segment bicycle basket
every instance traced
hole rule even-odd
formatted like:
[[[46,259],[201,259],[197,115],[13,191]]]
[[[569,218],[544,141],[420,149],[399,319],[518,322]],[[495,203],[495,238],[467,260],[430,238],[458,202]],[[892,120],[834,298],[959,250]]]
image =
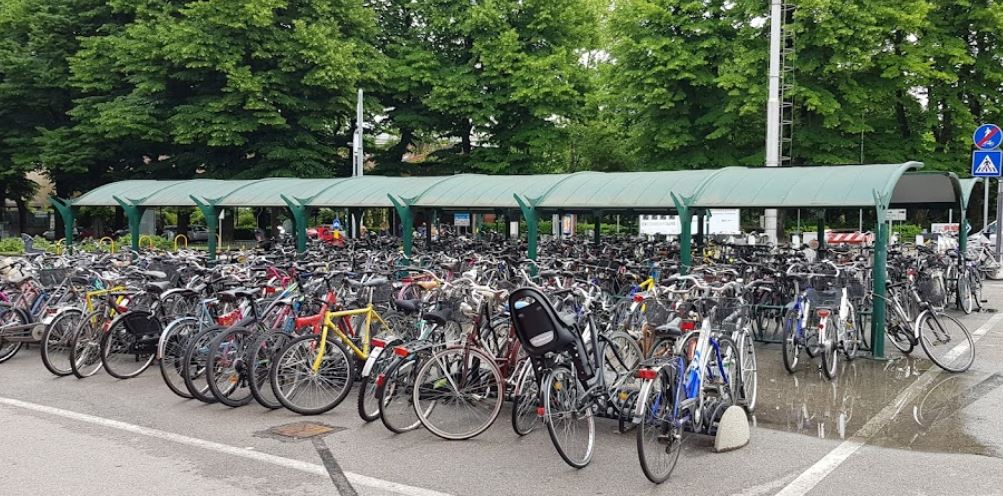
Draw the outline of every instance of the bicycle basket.
[[[740,329],[744,324],[747,317],[748,311],[751,307],[738,298],[719,298],[713,308],[713,313],[714,317],[712,322],[714,329],[726,332],[732,332]]]
[[[61,284],[70,276],[74,269],[70,268],[58,268],[54,269],[38,269],[36,280],[43,286],[47,288],[52,288]]]
[[[392,299],[393,293],[393,289],[392,284],[388,282],[389,283],[381,285],[373,288],[372,300],[374,304],[377,303],[384,303],[388,302]]]
[[[176,286],[180,277],[176,264],[172,264],[163,262],[151,262],[147,269],[153,271],[159,271],[164,272],[167,276],[166,280],[170,283],[170,287]]]
[[[841,298],[841,290],[818,290],[816,289],[808,291],[807,298],[811,305],[811,308],[829,308],[831,309],[839,307]]]
[[[673,307],[673,302],[669,300],[662,300],[654,298],[648,298],[643,303],[643,312],[645,319],[650,326],[659,326],[669,321],[675,313]]]
[[[933,278],[927,277],[921,277],[916,284],[917,291],[921,299],[935,306],[943,306],[946,295],[941,286]]]

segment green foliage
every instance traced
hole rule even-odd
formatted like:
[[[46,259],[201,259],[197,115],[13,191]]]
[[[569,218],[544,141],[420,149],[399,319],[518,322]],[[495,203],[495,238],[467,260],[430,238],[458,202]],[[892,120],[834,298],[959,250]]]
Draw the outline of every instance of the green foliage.
[[[0,238],[0,254],[21,254],[24,250],[24,244],[22,238]]]
[[[254,210],[245,208],[239,210],[236,225],[235,227],[240,228],[248,228],[252,229],[257,227],[256,219]]]
[[[915,241],[915,237],[923,233],[923,229],[921,226],[913,224],[894,224],[892,228],[893,232],[899,234],[899,242],[906,243],[911,243]]]

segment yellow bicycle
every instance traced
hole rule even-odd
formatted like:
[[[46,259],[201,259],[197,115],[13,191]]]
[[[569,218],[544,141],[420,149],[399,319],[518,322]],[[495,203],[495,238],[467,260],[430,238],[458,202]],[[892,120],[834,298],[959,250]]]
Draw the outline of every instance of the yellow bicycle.
[[[77,333],[85,319],[92,320],[90,328],[100,328],[98,321],[111,320],[115,315],[114,308],[122,303],[125,296],[121,293],[128,289],[123,286],[116,286],[111,288],[86,291],[84,295],[84,308],[68,307],[59,309],[55,316],[49,321],[41,338],[41,355],[43,363],[50,372],[57,376],[67,376],[73,374],[72,357],[72,345]],[[95,306],[96,299],[117,295],[114,305],[102,304],[99,311]]]

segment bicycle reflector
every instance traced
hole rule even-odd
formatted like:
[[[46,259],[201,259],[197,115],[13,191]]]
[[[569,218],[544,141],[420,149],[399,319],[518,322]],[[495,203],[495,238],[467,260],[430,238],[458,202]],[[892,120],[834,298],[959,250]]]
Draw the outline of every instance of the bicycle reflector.
[[[386,343],[387,342],[382,339],[376,338],[371,338],[370,342],[372,347],[377,348],[386,348]]]
[[[383,386],[385,382],[385,375],[381,373],[377,375],[376,380],[376,385],[378,388]]]
[[[645,299],[644,295],[640,293],[636,293],[633,297],[633,301],[639,303],[644,301]]]
[[[653,380],[656,376],[656,372],[654,369],[644,368],[637,371],[636,375],[639,379],[646,380]]]
[[[822,318],[826,318],[830,316],[831,312],[829,309],[818,309],[816,313],[817,313],[817,316]]]
[[[410,352],[405,347],[399,346],[395,347],[393,351],[395,355],[399,356],[400,357],[405,357],[409,356]]]
[[[692,320],[681,320],[679,327],[682,332],[687,332],[692,331],[696,329],[696,321]]]

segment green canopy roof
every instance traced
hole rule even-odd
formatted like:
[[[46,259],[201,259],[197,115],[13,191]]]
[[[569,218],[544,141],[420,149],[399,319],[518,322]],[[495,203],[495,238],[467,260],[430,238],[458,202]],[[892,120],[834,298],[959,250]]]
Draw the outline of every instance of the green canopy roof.
[[[923,167],[917,161],[901,164],[766,168],[732,168],[653,172],[579,172],[570,174],[504,175],[463,174],[434,177],[394,177],[372,176],[318,179],[270,178],[255,180],[229,180],[203,179],[163,181],[132,180],[106,184],[71,201],[76,206],[115,206],[118,198],[128,204],[153,207],[194,206],[193,198],[223,207],[284,207],[286,198],[313,207],[379,208],[392,206],[391,197],[412,207],[484,210],[517,207],[516,195],[541,210],[588,211],[592,210],[667,211],[675,209],[673,195],[691,207],[700,208],[874,208],[878,199],[886,206],[894,204],[925,204],[956,205],[960,198],[966,201],[975,180],[960,181],[954,174],[943,172],[909,173]]]

